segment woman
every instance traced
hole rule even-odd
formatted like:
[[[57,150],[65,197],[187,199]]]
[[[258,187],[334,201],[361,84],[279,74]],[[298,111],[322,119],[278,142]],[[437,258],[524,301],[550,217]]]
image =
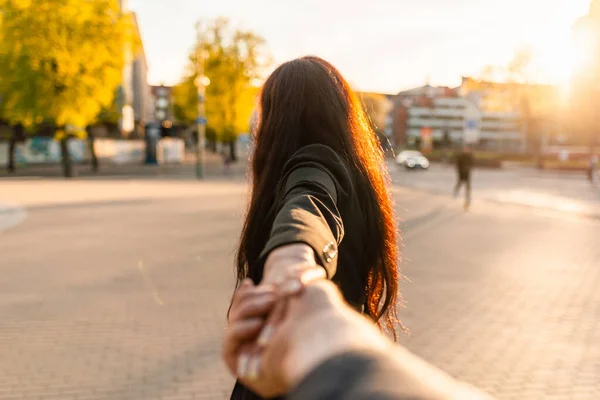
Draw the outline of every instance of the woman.
[[[237,278],[239,290],[234,296],[230,310],[226,347],[236,350],[224,355],[227,364],[235,374],[239,368],[236,358],[244,359],[247,367],[248,356],[243,349],[256,340],[262,329],[261,339],[268,340],[268,331],[276,326],[277,302],[269,284],[280,284],[291,276],[301,277],[302,282],[310,275],[317,277],[316,268],[338,285],[349,304],[395,334],[398,269],[397,231],[393,209],[387,184],[388,178],[380,145],[359,102],[346,81],[332,65],[318,57],[305,57],[285,63],[275,70],[265,83],[261,95],[252,166],[252,193],[237,256]],[[231,399],[260,399],[238,381]],[[251,284],[246,278],[259,285],[255,295],[248,295]],[[261,318],[268,314],[269,322]],[[290,287],[290,293],[298,287]]]

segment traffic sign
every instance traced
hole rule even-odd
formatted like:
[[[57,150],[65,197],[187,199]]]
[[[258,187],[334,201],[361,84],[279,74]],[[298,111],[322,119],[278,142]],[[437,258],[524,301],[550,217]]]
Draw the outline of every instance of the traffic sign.
[[[197,124],[204,125],[206,125],[208,121],[207,120],[205,117],[200,117],[195,120],[196,125]]]

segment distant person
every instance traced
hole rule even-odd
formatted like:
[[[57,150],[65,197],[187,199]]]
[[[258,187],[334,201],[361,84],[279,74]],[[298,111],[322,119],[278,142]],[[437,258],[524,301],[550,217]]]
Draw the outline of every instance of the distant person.
[[[237,258],[237,287],[248,277],[260,288],[294,277],[288,290],[314,279],[326,277],[336,283],[350,305],[374,321],[393,330],[397,323],[398,259],[397,228],[386,169],[381,167],[385,162],[381,147],[360,102],[347,82],[333,65],[318,57],[304,57],[283,64],[274,71],[264,84],[260,98],[254,151],[251,163],[251,199],[243,227]],[[259,354],[256,349],[258,343],[268,340],[285,308],[285,302],[274,303],[266,294],[259,303],[251,301],[232,302],[229,314],[229,327],[242,323],[254,327],[253,335],[242,343],[239,358],[255,365]],[[262,399],[238,380],[233,390],[232,399]],[[240,318],[244,309],[258,307],[265,318]],[[226,360],[231,369],[235,369],[238,358]]]
[[[321,280],[306,286],[303,292],[290,298],[284,316],[263,348],[258,363],[241,362],[230,371],[248,383],[256,392],[267,397],[279,392],[287,393],[286,398],[293,400],[343,399],[362,400],[380,399],[391,400],[483,400],[491,397],[464,383],[458,381],[414,355],[404,348],[391,342],[365,318],[350,308],[334,285],[326,280]],[[234,344],[252,338],[252,329],[242,320],[229,326],[223,351],[227,358],[235,358],[239,350]],[[276,297],[275,287],[268,291],[245,281],[235,295],[233,302],[255,303],[269,293]]]
[[[465,202],[464,206],[466,210],[469,208],[471,200],[471,173],[474,163],[474,159],[471,147],[466,145],[456,158],[457,178],[457,183],[454,190],[454,196],[457,197],[459,193],[461,186],[465,185]]]

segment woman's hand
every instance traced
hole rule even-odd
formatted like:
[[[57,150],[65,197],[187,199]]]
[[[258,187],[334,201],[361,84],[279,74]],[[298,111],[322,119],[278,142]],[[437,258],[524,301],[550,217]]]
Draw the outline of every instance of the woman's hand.
[[[327,277],[325,269],[317,264],[313,249],[309,246],[303,243],[294,243],[276,248],[270,253],[265,261],[262,284],[270,284],[277,285],[279,289],[282,293],[291,295],[299,293],[304,285],[318,279],[323,279]]]
[[[277,296],[275,287],[271,285],[265,285],[255,286],[250,279],[245,279],[234,295],[229,315],[229,323],[223,344],[222,355],[225,363],[233,375],[237,375],[240,368],[247,373],[249,358],[258,348],[255,342],[265,323],[265,319],[276,303]],[[245,358],[240,355],[246,354]]]

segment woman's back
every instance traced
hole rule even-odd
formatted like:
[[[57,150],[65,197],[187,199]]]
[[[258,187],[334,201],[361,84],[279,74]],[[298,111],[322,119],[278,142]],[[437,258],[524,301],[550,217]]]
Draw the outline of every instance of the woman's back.
[[[265,258],[276,247],[298,242],[308,244],[314,251],[316,260],[327,272],[327,277],[337,283],[349,303],[375,321],[381,321],[392,329],[396,318],[395,307],[398,277],[397,228],[387,183],[388,178],[380,145],[359,102],[347,83],[335,68],[323,60],[315,57],[306,57],[281,65],[266,82],[261,93],[258,125],[255,134],[256,145],[252,162],[252,195],[243,229],[237,260],[238,283],[249,276],[257,284],[262,281]],[[257,398],[237,383],[232,398]]]

